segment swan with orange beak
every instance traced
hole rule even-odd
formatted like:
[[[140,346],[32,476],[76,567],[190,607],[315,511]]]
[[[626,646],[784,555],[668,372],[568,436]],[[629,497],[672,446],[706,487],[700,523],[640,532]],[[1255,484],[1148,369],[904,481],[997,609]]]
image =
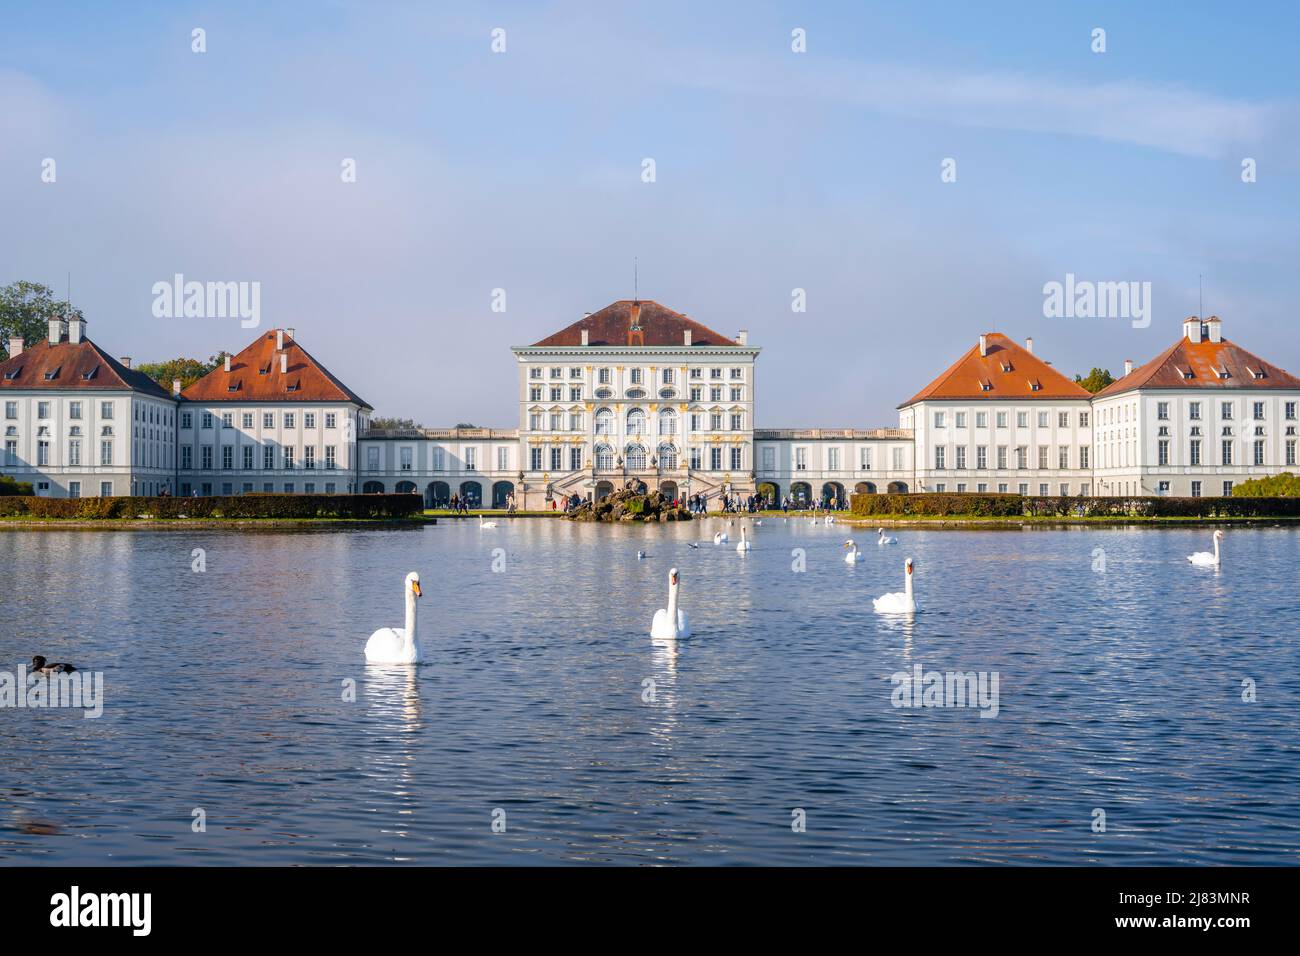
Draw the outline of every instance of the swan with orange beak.
[[[411,571],[404,579],[405,628],[380,628],[371,635],[365,647],[366,662],[377,664],[396,664],[403,665],[423,663],[423,658],[417,630],[417,600],[422,594],[418,572]]]

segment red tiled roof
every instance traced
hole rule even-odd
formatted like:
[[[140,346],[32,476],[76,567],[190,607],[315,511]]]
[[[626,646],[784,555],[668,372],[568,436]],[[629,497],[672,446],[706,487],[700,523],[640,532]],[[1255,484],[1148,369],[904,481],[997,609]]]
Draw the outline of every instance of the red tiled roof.
[[[924,400],[1040,400],[1089,399],[1090,393],[1005,335],[995,332],[986,334],[987,354],[981,357],[978,343],[912,398],[897,407],[902,408]]]
[[[740,347],[734,339],[723,335],[682,314],[651,300],[619,300],[551,335],[535,343],[533,347],[581,347],[581,333],[584,328],[589,332],[588,345],[624,347],[631,345],[669,347],[684,345],[684,331],[691,330],[693,346],[721,346]],[[640,331],[633,331],[634,320]]]
[[[1216,388],[1221,389],[1300,389],[1300,379],[1227,340],[1192,342],[1185,336],[1155,358],[1097,393],[1098,398],[1142,388],[1159,389]],[[1221,378],[1219,373],[1226,370],[1228,378]]]
[[[181,392],[185,400],[201,402],[351,402],[366,408],[372,407],[348,388],[285,333],[284,352],[288,357],[286,373],[282,373],[280,355],[276,348],[278,330],[273,329],[261,335],[242,351],[231,357],[229,373],[221,365]]]
[[[66,332],[58,344],[52,344],[46,339],[24,347],[23,352],[0,363],[0,390],[48,389],[53,390],[134,390],[159,398],[171,398],[169,392],[142,372],[127,368],[85,337],[76,343],[69,342]]]

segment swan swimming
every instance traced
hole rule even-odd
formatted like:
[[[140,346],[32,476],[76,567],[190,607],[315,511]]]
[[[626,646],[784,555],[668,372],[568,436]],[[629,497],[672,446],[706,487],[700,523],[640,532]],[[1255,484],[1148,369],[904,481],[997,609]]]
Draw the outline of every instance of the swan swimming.
[[[720,531],[715,533],[713,540],[715,545],[719,545],[728,543],[729,537],[727,533]]]
[[[744,553],[750,551],[752,547],[746,536],[746,529],[742,524],[741,531],[741,538],[736,547],[736,551],[739,553]]]
[[[877,545],[892,545],[898,543],[898,539],[895,537],[886,536],[883,528],[879,528]]]
[[[410,664],[422,662],[422,650],[418,639],[416,600],[422,595],[418,573],[413,571],[404,578],[405,628],[380,628],[371,635],[365,647],[365,656],[368,662],[383,664]]]
[[[480,515],[480,521],[479,525],[480,529],[493,529],[497,528],[498,524],[495,520],[491,521],[484,521],[482,515]]]
[[[836,519],[833,515],[827,514],[824,519],[824,523],[827,527],[836,523]]]
[[[657,609],[652,621],[651,636],[657,639],[672,639],[689,637],[690,633],[686,612],[678,607],[679,577],[677,568],[672,568],[669,572],[669,596],[667,609]]]
[[[851,539],[844,542],[844,548],[849,549],[844,559],[846,563],[854,564],[865,560],[865,556],[859,550],[855,542]]]
[[[873,598],[873,606],[876,613],[888,614],[911,613],[918,610],[913,591],[913,561],[908,557],[905,561],[905,591],[888,593],[878,598]]]
[[[1224,532],[1216,529],[1213,534],[1213,543],[1214,549],[1213,553],[1207,552],[1199,552],[1189,555],[1187,559],[1193,566],[1202,567],[1219,567],[1221,563],[1220,548],[1220,542],[1224,536]]]

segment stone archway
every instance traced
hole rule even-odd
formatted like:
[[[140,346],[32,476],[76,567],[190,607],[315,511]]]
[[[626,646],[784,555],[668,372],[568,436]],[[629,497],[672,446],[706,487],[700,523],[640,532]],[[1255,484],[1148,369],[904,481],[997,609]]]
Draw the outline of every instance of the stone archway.
[[[451,493],[450,486],[444,481],[433,481],[427,485],[425,495],[425,503],[427,508],[445,508],[449,506]]]
[[[661,482],[659,490],[664,496],[670,499],[674,499],[678,497],[678,486],[675,481],[670,480]]]
[[[907,494],[909,490],[908,486],[905,482],[895,481],[888,484],[887,491],[891,494]]]
[[[411,494],[417,492],[417,487],[414,482],[408,480],[398,482],[395,488],[395,492],[399,494]]]
[[[461,483],[459,491],[461,500],[466,502],[468,507],[473,508],[479,508],[482,504],[482,488],[479,482],[470,480]]]
[[[845,500],[844,486],[837,482],[825,482],[822,487],[820,499],[823,507],[842,507]]]
[[[503,509],[507,507],[507,499],[514,491],[514,484],[509,481],[496,481],[492,487],[492,507],[496,509]]]
[[[813,502],[812,489],[808,483],[800,481],[792,484],[790,490],[790,494],[793,504],[799,508],[805,508],[810,507]]]
[[[598,481],[595,487],[594,499],[598,500],[603,497],[613,494],[614,488],[612,482],[606,481]]]
[[[876,485],[871,482],[859,482],[855,487],[855,493],[860,494],[876,494],[877,492]]]
[[[385,487],[382,481],[367,481],[363,486],[363,494],[381,494],[385,492]]]
[[[781,502],[781,493],[779,485],[774,482],[766,481],[759,483],[756,490],[759,495],[766,499],[767,507],[779,507]]]

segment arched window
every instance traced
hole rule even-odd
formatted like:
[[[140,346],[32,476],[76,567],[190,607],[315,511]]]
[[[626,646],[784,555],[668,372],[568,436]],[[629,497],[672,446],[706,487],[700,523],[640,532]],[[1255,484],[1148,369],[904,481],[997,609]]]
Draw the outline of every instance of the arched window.
[[[596,468],[600,470],[610,470],[614,468],[614,453],[612,447],[606,444],[601,444],[596,446],[595,451],[595,458]]]
[[[678,454],[676,449],[671,443],[665,442],[659,445],[657,453],[660,467],[669,470],[676,469],[678,465]]]
[[[659,411],[659,436],[674,436],[677,432],[677,415],[674,409],[666,408]]]
[[[607,408],[602,408],[597,411],[595,418],[595,434],[600,435],[608,435],[613,434],[614,428],[614,416],[612,411]]]
[[[634,408],[627,413],[627,436],[637,436],[646,434],[646,416],[644,410],[639,408]]]
[[[639,444],[634,443],[627,446],[626,462],[628,470],[644,470],[647,466],[647,460],[645,448]]]

